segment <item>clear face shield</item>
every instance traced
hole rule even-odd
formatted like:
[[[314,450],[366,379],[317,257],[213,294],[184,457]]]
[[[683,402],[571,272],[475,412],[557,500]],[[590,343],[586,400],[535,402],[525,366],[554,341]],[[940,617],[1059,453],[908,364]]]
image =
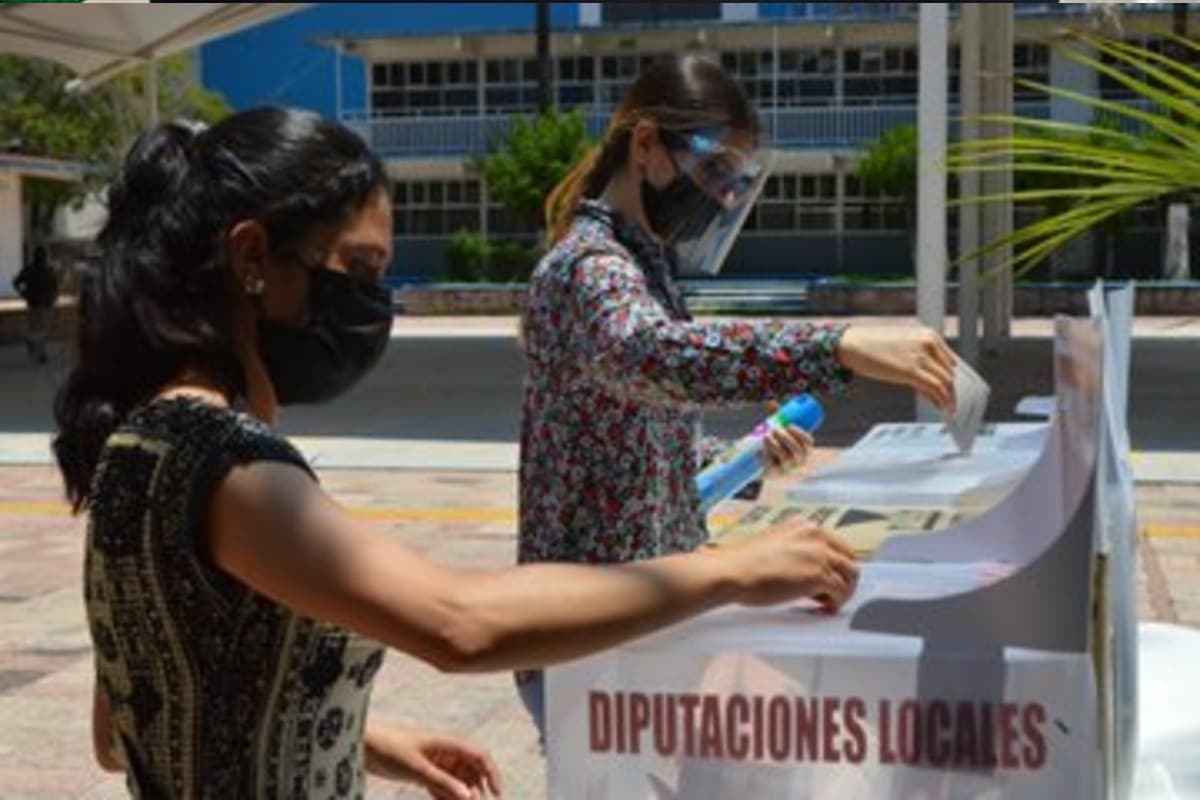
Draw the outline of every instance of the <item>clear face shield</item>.
[[[661,131],[660,136],[681,176],[687,181],[676,180],[679,190],[668,187],[661,199],[666,206],[658,214],[664,224],[656,226],[656,231],[674,251],[681,273],[711,275],[719,273],[749,214],[762,191],[775,162],[775,152],[764,149],[747,152],[721,143],[718,137],[703,133],[681,133]]]

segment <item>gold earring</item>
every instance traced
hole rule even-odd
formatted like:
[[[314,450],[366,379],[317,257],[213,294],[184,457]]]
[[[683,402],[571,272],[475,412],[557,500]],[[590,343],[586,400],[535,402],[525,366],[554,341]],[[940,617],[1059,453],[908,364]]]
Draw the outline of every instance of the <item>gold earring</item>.
[[[265,288],[265,282],[260,276],[250,276],[246,278],[244,286],[246,293],[253,296],[261,295]]]

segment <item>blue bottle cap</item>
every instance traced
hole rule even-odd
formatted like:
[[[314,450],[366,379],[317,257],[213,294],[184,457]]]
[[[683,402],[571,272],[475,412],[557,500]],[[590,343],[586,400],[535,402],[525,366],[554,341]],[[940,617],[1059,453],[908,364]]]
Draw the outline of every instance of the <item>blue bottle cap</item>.
[[[777,418],[789,425],[797,427],[811,433],[817,430],[823,424],[825,415],[822,405],[815,398],[808,394],[803,394],[793,398],[783,405],[777,413]]]

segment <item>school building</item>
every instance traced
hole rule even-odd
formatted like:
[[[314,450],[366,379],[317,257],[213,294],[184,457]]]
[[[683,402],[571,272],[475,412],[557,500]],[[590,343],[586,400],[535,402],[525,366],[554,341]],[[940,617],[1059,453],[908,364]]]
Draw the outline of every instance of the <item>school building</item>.
[[[644,64],[667,52],[703,52],[721,61],[742,83],[760,111],[768,143],[782,153],[723,275],[785,278],[848,274],[890,276],[912,274],[910,231],[915,211],[904,199],[869,192],[855,174],[864,149],[892,126],[916,123],[919,55],[915,3],[553,3],[551,11],[554,97],[561,109],[580,109],[596,136]],[[355,127],[385,159],[396,184],[396,273],[418,279],[435,278],[444,271],[446,242],[460,229],[481,230],[497,238],[535,235],[490,197],[474,163],[518,118],[535,112],[538,94],[533,3],[321,5],[208,45],[202,50],[203,80],[240,106],[279,101],[314,107]],[[1120,101],[1132,100],[1119,83],[1067,59],[1055,45],[1070,27],[1096,25],[1095,10],[1078,4],[1015,3],[1014,75]],[[1163,224],[1160,211],[1148,208],[1107,245],[1085,248],[1056,263],[1056,276],[1103,274],[1150,277],[1158,274]],[[1127,39],[1161,43],[1171,24],[1169,4],[1125,4],[1119,21]],[[1031,117],[1087,122],[1091,110],[1017,87],[1014,109]],[[956,25],[951,32],[950,74],[951,116],[958,99]],[[1018,223],[1039,213],[1039,208],[1018,209]],[[255,54],[253,71],[246,68],[246,54]]]

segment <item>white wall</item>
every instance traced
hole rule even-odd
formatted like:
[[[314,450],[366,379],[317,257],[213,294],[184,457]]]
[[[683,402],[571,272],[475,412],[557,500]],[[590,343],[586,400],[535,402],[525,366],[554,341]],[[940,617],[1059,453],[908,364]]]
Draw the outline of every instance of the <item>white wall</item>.
[[[18,173],[0,171],[0,298],[9,298],[17,296],[12,287],[12,280],[20,270],[23,262],[23,226],[21,192],[21,179]]]
[[[742,22],[749,21],[755,21],[758,17],[758,3],[722,3],[721,16],[722,20],[727,22],[732,21]]]
[[[579,13],[581,27],[592,27],[601,25],[601,3],[580,3]]]

